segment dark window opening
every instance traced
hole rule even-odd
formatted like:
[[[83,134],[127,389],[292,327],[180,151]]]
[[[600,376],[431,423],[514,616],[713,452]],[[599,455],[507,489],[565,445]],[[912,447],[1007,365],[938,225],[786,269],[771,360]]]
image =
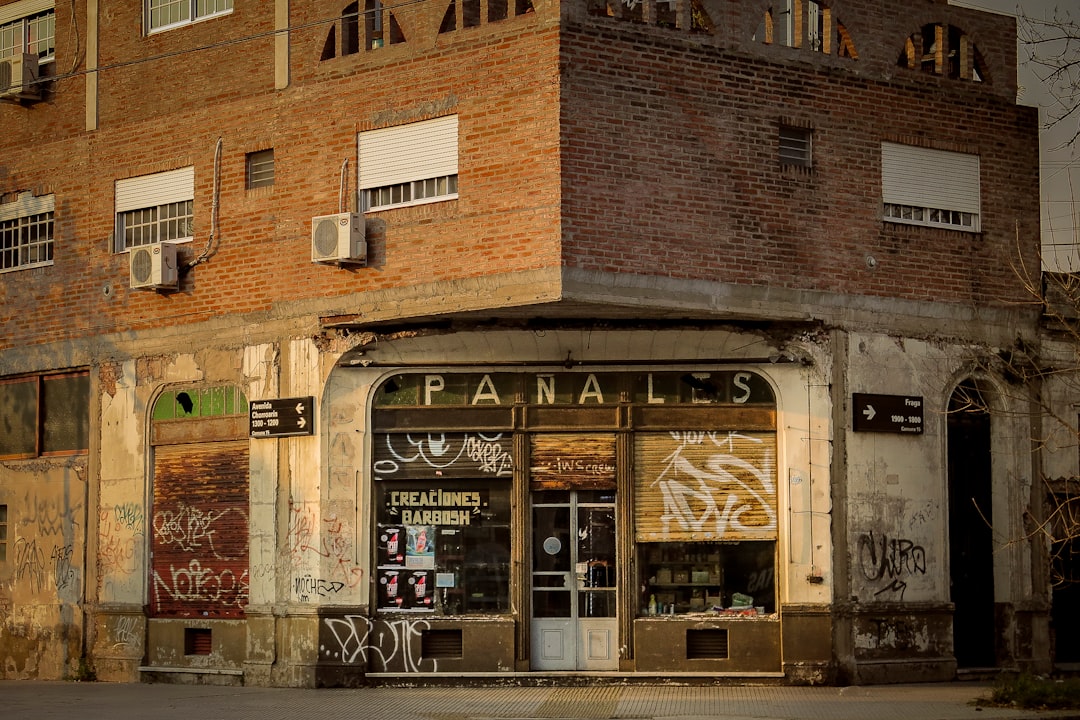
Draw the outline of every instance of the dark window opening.
[[[359,29],[359,10],[358,3],[351,3],[344,8],[342,12],[341,27],[342,25],[341,55],[344,56],[358,53],[360,48]],[[365,20],[366,23],[371,21],[369,15]]]
[[[808,128],[781,126],[779,132],[779,156],[781,165],[785,167],[792,167],[806,169],[810,169],[812,165],[812,131]]]
[[[212,651],[212,630],[205,628],[184,628],[184,655],[210,655]]]
[[[481,25],[481,19],[480,0],[462,0],[462,23],[463,27],[474,27]]]
[[[274,152],[273,148],[246,154],[246,161],[247,188],[251,189],[273,185],[275,179]]]
[[[17,458],[28,458],[46,455],[71,454],[88,451],[89,441],[89,375],[85,372],[78,373],[24,377],[0,382],[0,416],[4,421],[4,432],[0,433],[0,457]]]
[[[729,658],[728,647],[728,631],[724,629],[688,629],[686,633],[686,659],[725,659]]]
[[[459,659],[463,657],[462,629],[429,629],[421,632],[421,657],[427,659]]]
[[[440,28],[439,33],[444,33],[456,30],[456,0],[451,0],[444,15]]]

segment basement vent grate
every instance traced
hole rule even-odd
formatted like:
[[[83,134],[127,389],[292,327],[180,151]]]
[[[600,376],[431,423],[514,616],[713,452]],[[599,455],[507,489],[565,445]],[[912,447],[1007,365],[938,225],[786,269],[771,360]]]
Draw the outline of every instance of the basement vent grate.
[[[728,631],[724,629],[689,629],[686,633],[686,659],[728,659]]]
[[[428,659],[459,659],[463,657],[462,629],[430,629],[421,632],[421,657]]]
[[[199,628],[185,628],[184,633],[184,651],[185,655],[210,655],[212,651],[212,633],[211,629]]]

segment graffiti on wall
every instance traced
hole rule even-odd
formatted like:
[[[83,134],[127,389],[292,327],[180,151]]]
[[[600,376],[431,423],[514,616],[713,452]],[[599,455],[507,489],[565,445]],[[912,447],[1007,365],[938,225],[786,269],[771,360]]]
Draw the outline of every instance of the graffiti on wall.
[[[295,571],[304,568],[307,556],[317,558],[328,575],[316,577],[310,574],[294,577],[294,589],[297,599],[304,602],[336,593],[345,588],[354,588],[360,585],[364,576],[363,569],[355,562],[352,536],[345,524],[335,514],[331,514],[320,523],[312,506],[303,504],[292,504],[290,508],[290,523],[287,542],[289,550],[291,568]]]
[[[153,526],[155,537],[160,545],[175,545],[179,550],[190,553],[208,552],[216,558],[222,559],[226,557],[214,545],[216,531],[215,526],[228,522],[227,515],[232,512],[240,512],[232,508],[226,508],[222,510],[207,510],[180,502],[176,507],[156,512],[153,519]]]
[[[436,659],[420,657],[421,634],[430,627],[428,621],[408,619],[388,620],[373,620],[360,615],[346,615],[339,618],[324,618],[325,631],[320,642],[320,654],[327,660],[339,661],[346,664],[361,664],[369,672],[397,671],[402,672],[434,672],[438,670]]]
[[[500,433],[428,433],[424,434],[384,434],[377,436],[374,448],[374,472],[377,479],[429,479],[434,471],[444,478],[470,476],[511,477],[514,465],[510,442]]]
[[[102,508],[99,513],[99,542],[98,551],[99,585],[104,595],[112,599],[120,599],[125,595],[141,593],[141,581],[138,575],[137,557],[145,536],[145,518],[141,504],[126,502]]]
[[[233,569],[204,566],[198,559],[191,559],[186,566],[171,564],[168,571],[162,571],[156,567],[153,571],[153,594],[155,598],[155,610],[161,610],[166,604],[179,603],[211,605],[216,608],[242,610],[247,603],[249,586],[247,569],[238,574]]]
[[[858,537],[857,554],[857,562],[864,578],[873,583],[878,583],[879,587],[874,593],[875,597],[890,596],[902,601],[908,584],[904,578],[926,575],[927,565],[926,551],[923,547],[908,539],[900,538],[891,538],[884,534],[876,535],[871,531]]]
[[[20,536],[13,545],[14,555],[14,578],[16,584],[24,583],[28,585],[31,592],[35,594],[41,591],[45,585],[46,570],[44,553],[38,546],[36,539],[28,539]]]
[[[681,431],[640,435],[636,449],[637,487],[640,501],[637,522],[639,535],[663,538],[702,537],[736,539],[775,539],[777,528],[774,433],[742,433],[730,431]]]

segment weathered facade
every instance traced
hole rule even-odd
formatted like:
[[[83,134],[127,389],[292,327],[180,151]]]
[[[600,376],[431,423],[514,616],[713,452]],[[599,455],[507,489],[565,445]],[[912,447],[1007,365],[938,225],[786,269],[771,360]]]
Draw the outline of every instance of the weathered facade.
[[[1014,267],[1039,262],[1038,118],[1016,102],[1014,21],[942,3],[521,0],[217,3],[0,2],[0,24],[23,32],[13,71],[38,70],[0,102],[0,418],[0,676],[18,678],[96,677],[315,686],[427,677],[531,678],[598,672],[619,676],[750,677],[809,683],[944,680],[970,668],[1050,668],[1054,657],[1047,547],[1028,538],[1025,520],[1041,512],[1041,462],[1025,397],[989,360],[1037,346],[1038,316]],[[992,411],[975,413],[963,400],[975,393]]]

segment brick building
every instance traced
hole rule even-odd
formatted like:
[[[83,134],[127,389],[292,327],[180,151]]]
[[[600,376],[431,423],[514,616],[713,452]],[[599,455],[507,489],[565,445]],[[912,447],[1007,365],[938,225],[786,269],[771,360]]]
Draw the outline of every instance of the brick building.
[[[1016,105],[1014,21],[938,2],[486,0],[310,2],[0,0],[0,489],[0,675],[13,678],[173,679],[312,686],[432,676],[528,678],[562,672],[775,678],[797,683],[949,679],[970,668],[1049,668],[1054,659],[1045,548],[1025,538],[1025,509],[1038,514],[1037,465],[1021,400],[986,361],[1037,342],[1038,317],[1013,267],[1039,262],[1037,113]],[[974,394],[993,411],[965,411]]]

